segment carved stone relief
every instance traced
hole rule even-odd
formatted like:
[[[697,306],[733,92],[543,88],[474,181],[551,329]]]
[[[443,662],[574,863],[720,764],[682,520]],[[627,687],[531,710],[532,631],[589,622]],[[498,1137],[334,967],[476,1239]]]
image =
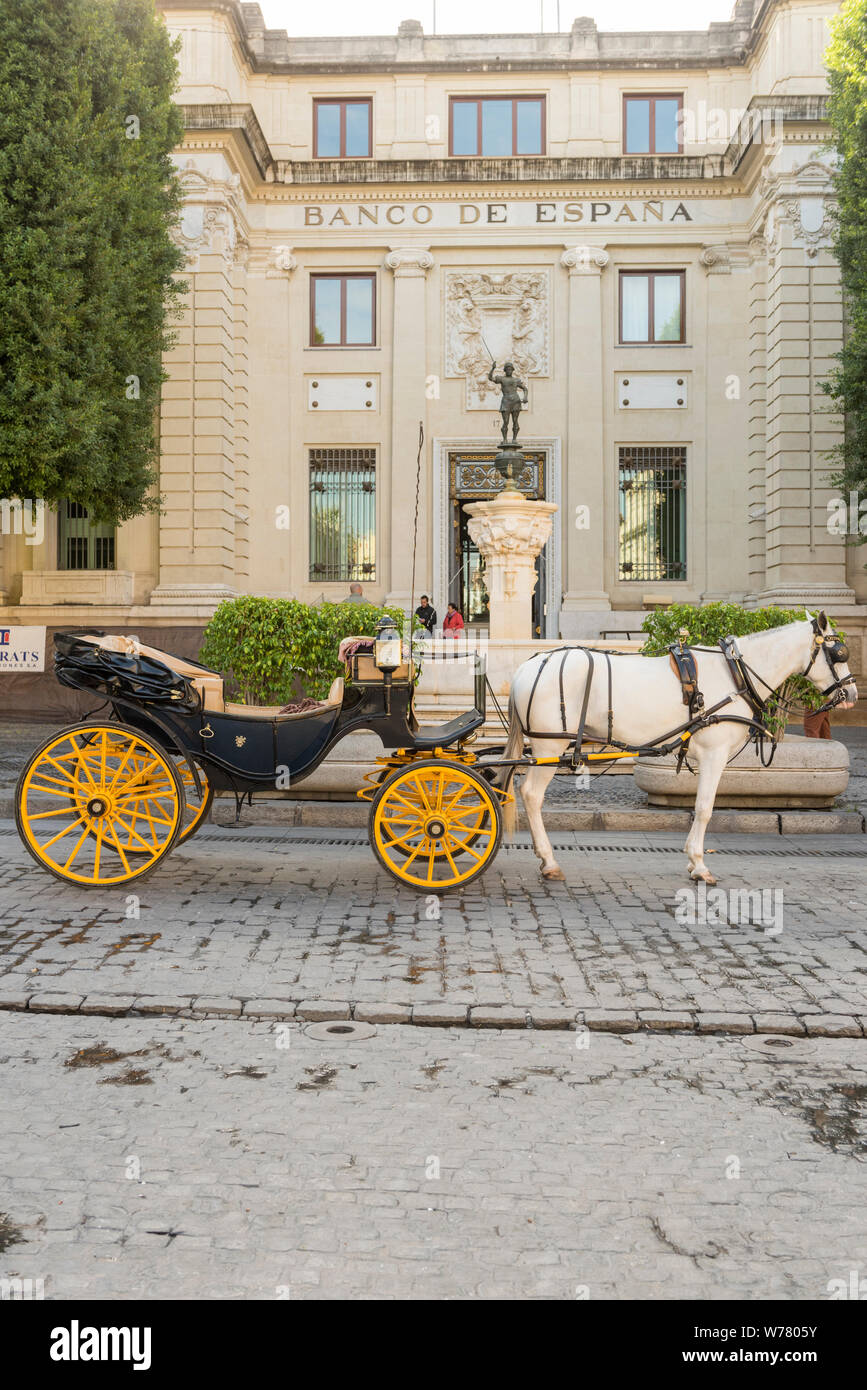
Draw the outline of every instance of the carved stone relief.
[[[499,273],[452,271],[445,275],[446,376],[466,379],[466,408],[473,411],[497,409],[500,390],[488,381],[492,354],[501,370],[505,361],[513,362],[518,376],[525,379],[550,375],[549,317],[550,283],[547,271],[519,271]]]

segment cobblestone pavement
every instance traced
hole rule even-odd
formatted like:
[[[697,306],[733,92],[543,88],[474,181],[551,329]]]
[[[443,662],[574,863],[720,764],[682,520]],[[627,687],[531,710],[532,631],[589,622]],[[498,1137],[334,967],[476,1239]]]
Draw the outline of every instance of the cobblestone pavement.
[[[239,832],[206,828],[141,884],[88,892],[55,881],[33,863],[8,823],[0,824],[0,1005],[98,1008],[100,999],[123,1011],[139,1000],[149,1007],[252,1013],[264,1000],[292,1015],[293,1005],[327,1000],[334,1004],[413,1006],[420,1022],[426,1006],[450,1006],[456,1023],[472,1008],[510,1007],[520,1027],[526,1010],[553,1023],[622,1021],[660,1027],[723,1026],[744,1031],[763,1026],[860,1035],[867,1012],[864,907],[866,874],[861,837],[715,836],[713,863],[725,890],[761,890],[750,909],[729,896],[722,921],[683,922],[692,901],[679,835],[557,835],[568,882],[544,883],[526,840],[504,849],[487,875],[462,893],[429,901],[386,878],[359,832],[248,828]]]
[[[0,1133],[0,1267],[6,1277],[43,1279],[46,1298],[502,1298],[828,1299],[828,1281],[867,1274],[867,1048],[863,1041],[501,1032],[384,1027],[367,1042],[316,1042],[293,1025],[151,1019],[93,1019],[7,1014],[0,1043],[4,1120]]]

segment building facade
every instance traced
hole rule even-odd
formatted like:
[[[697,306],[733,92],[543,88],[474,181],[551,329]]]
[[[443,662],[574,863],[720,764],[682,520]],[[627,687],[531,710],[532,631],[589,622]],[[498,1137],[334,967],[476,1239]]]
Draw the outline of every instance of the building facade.
[[[188,254],[186,315],[168,358],[161,418],[163,512],[100,535],[71,503],[47,518],[41,544],[22,534],[3,537],[5,619],[148,630],[201,626],[220,599],[238,592],[339,600],[357,580],[371,599],[409,605],[415,561],[415,596],[427,591],[441,615],[449,598],[482,627],[488,614],[483,571],[466,528],[465,504],[496,492],[499,393],[488,374],[510,360],[529,391],[520,434],[529,460],[521,489],[559,504],[552,537],[540,562],[534,625],[539,638],[578,638],[636,627],[650,605],[718,599],[829,608],[856,643],[867,614],[863,554],[828,529],[827,452],[842,428],[820,389],[844,334],[838,269],[832,254],[823,54],[836,4],[815,0],[737,0],[730,20],[702,32],[605,34],[583,18],[561,35],[429,36],[412,20],[390,37],[298,39],[265,27],[259,5],[226,0],[159,0],[167,27],[179,37],[185,140],[176,157],[186,201],[179,237]]]

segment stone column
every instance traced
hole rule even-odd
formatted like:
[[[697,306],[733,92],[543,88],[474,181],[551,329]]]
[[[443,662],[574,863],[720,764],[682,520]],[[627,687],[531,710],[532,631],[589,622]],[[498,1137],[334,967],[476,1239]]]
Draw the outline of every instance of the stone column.
[[[426,275],[435,262],[428,248],[409,246],[390,249],[383,264],[394,273],[391,404],[391,450],[389,474],[390,512],[390,544],[387,551],[380,536],[380,565],[385,566],[387,553],[391,556],[386,603],[409,610],[410,602],[419,420],[426,421]],[[427,451],[422,460],[422,485],[416,565],[416,584],[429,585],[429,553],[426,497],[428,489]]]
[[[597,636],[602,614],[612,609],[605,587],[605,497],[604,408],[602,275],[611,258],[601,247],[577,246],[567,248],[561,256],[561,264],[569,273],[568,358],[565,370],[569,385],[563,497],[564,598],[561,613],[561,631],[564,636]]]
[[[201,172],[189,161],[180,178],[187,195],[179,239],[189,255],[183,278],[188,281],[187,311],[174,348],[165,357],[170,379],[164,384],[161,411],[160,489],[167,502],[167,514],[160,532],[159,582],[151,595],[151,604],[200,605],[208,608],[236,592],[236,454],[242,454],[242,481],[246,481],[245,375],[236,358],[240,342],[246,339],[244,254],[248,245],[241,229],[238,175],[219,178]]]
[[[766,338],[768,367],[767,422],[766,576],[760,602],[788,606],[828,607],[833,611],[856,600],[846,578],[846,549],[842,538],[829,533],[827,502],[835,494],[825,481],[829,468],[827,452],[839,440],[842,421],[830,412],[820,384],[832,369],[842,342],[843,328],[838,266],[830,248],[832,225],[819,165],[807,165],[791,189],[787,178],[778,182],[765,226],[768,249]]]
[[[535,561],[551,535],[556,503],[530,500],[516,492],[503,492],[492,500],[468,505],[464,508],[470,516],[469,533],[485,560],[485,582],[490,602],[489,636],[491,641],[508,640],[531,641],[533,637],[532,618],[532,599],[537,580]]]

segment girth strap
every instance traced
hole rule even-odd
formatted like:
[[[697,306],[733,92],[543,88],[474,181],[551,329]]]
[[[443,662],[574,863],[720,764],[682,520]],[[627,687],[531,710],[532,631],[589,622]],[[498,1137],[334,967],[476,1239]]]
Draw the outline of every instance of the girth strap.
[[[587,649],[588,664],[588,670],[578,727],[575,738],[571,761],[572,768],[576,771],[583,766],[581,758],[581,750],[583,742],[590,693],[594,671],[594,659],[592,651]],[[610,660],[609,662],[609,693],[610,691]]]

